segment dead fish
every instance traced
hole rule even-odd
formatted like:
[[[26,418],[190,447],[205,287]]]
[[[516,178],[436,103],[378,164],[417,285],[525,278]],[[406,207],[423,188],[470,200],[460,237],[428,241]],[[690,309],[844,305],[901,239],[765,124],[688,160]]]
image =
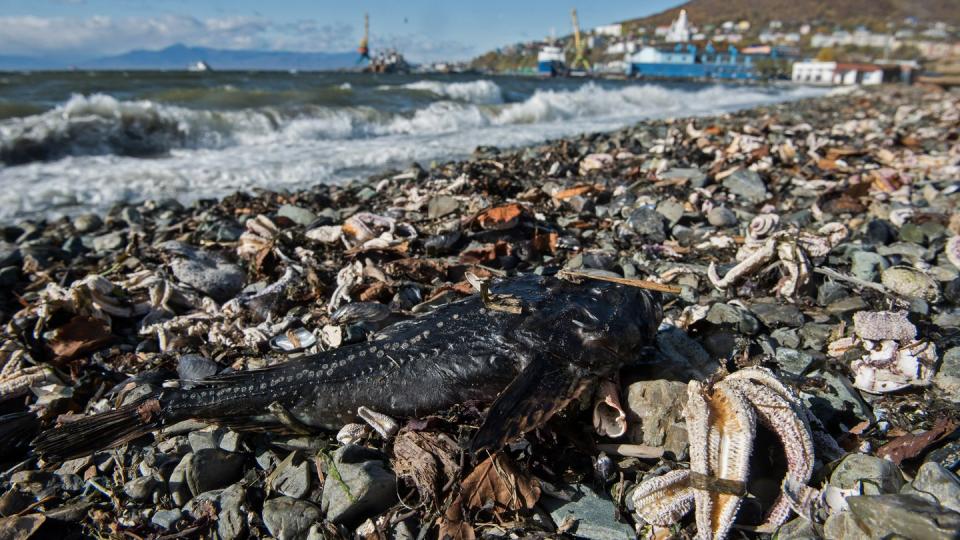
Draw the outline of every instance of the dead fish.
[[[189,418],[203,419],[227,425],[283,425],[334,430],[357,421],[360,406],[395,417],[416,417],[431,414],[470,400],[493,403],[471,444],[471,450],[494,449],[539,426],[574,399],[597,378],[611,374],[653,342],[662,315],[658,296],[650,291],[607,282],[574,283],[550,277],[529,275],[492,282],[488,295],[477,295],[445,305],[423,316],[390,325],[366,343],[352,345],[262,369],[221,375],[202,381],[192,388],[171,388],[115,410],[77,420],[44,432],[33,442],[37,453],[50,460],[71,458],[128,442],[169,424]],[[490,302],[508,303],[508,310]]]

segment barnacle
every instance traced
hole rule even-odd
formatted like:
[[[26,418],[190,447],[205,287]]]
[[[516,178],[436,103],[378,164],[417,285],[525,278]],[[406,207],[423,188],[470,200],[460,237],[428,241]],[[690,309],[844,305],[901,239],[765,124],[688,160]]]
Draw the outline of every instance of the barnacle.
[[[712,385],[692,381],[688,388],[689,399],[686,412],[687,427],[690,435],[690,471],[679,470],[642,482],[634,492],[633,501],[638,515],[646,522],[657,525],[669,525],[675,523],[693,507],[695,511],[699,539],[724,539],[731,528],[742,499],[746,494],[749,466],[758,422],[777,435],[784,447],[788,469],[784,481],[793,486],[806,484],[813,472],[814,456],[813,437],[807,414],[798,397],[769,371],[762,368],[745,368]],[[768,511],[765,522],[757,529],[769,533],[785,521],[791,510],[790,499],[783,492]]]

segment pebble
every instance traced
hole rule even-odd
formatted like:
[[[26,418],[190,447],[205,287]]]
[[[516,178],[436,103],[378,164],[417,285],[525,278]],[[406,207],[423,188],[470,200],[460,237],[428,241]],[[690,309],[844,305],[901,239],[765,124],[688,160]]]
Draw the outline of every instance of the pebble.
[[[178,508],[167,510],[159,510],[155,512],[151,518],[151,523],[157,527],[164,530],[168,530],[174,527],[175,524],[183,518],[183,512]]]
[[[186,284],[208,295],[215,300],[221,302],[231,298],[238,293],[244,287],[245,273],[240,267],[227,261],[220,255],[193,247],[179,242],[172,241],[160,246],[165,250],[176,255],[170,262],[168,266],[176,278]]]
[[[933,384],[942,391],[943,396],[956,402],[960,402],[960,347],[954,347],[944,352],[941,362],[933,379]]]
[[[93,250],[99,253],[105,253],[120,250],[126,245],[126,234],[121,231],[113,232],[98,236],[93,237],[91,240],[91,245]]]
[[[629,215],[626,224],[633,232],[644,240],[653,243],[662,243],[666,238],[664,220],[663,216],[653,209],[643,207],[635,210]]]
[[[630,525],[616,520],[613,502],[604,494],[598,493],[588,485],[577,485],[571,487],[574,494],[571,502],[551,497],[544,497],[542,501],[543,507],[549,512],[554,523],[559,524],[574,520],[574,525],[566,534],[576,538],[600,540],[630,540],[636,537],[635,533]]]
[[[629,428],[628,438],[632,442],[663,448],[677,459],[685,455],[688,444],[687,432],[683,412],[687,399],[686,384],[677,381],[659,380],[640,380],[629,385],[626,394],[627,419]]]
[[[281,205],[277,211],[277,215],[289,219],[299,225],[306,227],[313,223],[318,217],[311,211],[305,208],[293,205],[285,204],[286,205]]]
[[[766,185],[758,173],[752,170],[746,169],[739,169],[722,180],[722,184],[729,192],[742,198],[751,203],[759,203],[767,199],[769,195],[766,190]]]
[[[829,485],[843,489],[850,489],[862,487],[862,494],[867,495],[898,493],[905,483],[904,479],[897,466],[890,461],[874,456],[857,453],[847,455],[836,467],[829,480]]]
[[[309,462],[305,460],[299,459],[296,452],[291,452],[286,460],[280,463],[268,480],[273,489],[280,493],[297,499],[302,498],[309,493],[311,486],[311,478],[313,474]]]
[[[367,517],[374,516],[389,507],[396,499],[396,477],[385,466],[382,455],[378,452],[356,445],[346,445],[337,450],[330,461],[325,464],[327,482],[324,482],[321,507],[328,520],[335,523],[344,523],[355,524]],[[340,481],[334,480],[338,474]]]
[[[859,279],[866,281],[875,281],[880,274],[881,271],[889,267],[889,264],[885,258],[877,253],[865,251],[855,251],[851,256],[851,273]]]
[[[281,496],[266,501],[263,506],[262,518],[267,529],[272,536],[279,540],[296,540],[305,539],[311,526],[316,522],[321,521],[323,514],[317,506],[309,502],[300,500],[285,496]]]
[[[736,214],[728,208],[721,206],[713,208],[707,212],[707,220],[709,224],[719,228],[727,228],[736,226],[738,222]]]
[[[225,487],[239,479],[243,472],[242,466],[244,461],[243,455],[228,452],[215,448],[204,448],[194,452],[186,476],[191,493],[195,495],[215,489]]]
[[[91,213],[84,213],[73,218],[72,223],[73,228],[80,234],[85,234],[90,233],[98,229],[102,226],[103,222],[99,215]]]
[[[152,475],[135,478],[129,481],[124,484],[124,493],[133,500],[141,502],[151,500],[156,492],[161,483],[159,479]]]
[[[910,485],[903,489],[901,493],[918,493],[932,495],[940,505],[956,512],[960,512],[960,479],[957,475],[935,462],[925,462],[920,468]]]
[[[804,321],[804,314],[794,305],[788,304],[766,303],[752,303],[750,307],[751,312],[762,322],[768,327],[773,328],[783,326],[798,327],[802,325]]]
[[[233,540],[246,537],[248,527],[247,514],[244,507],[246,503],[246,489],[240,482],[230,486],[222,491],[218,499],[219,511],[217,517],[217,532],[222,540]]]
[[[427,218],[432,219],[436,219],[457,211],[459,207],[459,202],[455,198],[447,196],[440,196],[438,197],[433,197],[428,204]]]

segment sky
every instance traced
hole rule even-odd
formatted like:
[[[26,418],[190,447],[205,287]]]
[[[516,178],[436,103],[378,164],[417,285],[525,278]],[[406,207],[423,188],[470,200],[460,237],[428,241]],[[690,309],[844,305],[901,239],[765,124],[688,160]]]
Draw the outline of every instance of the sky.
[[[355,49],[362,33],[363,11],[371,13],[371,49],[393,46],[415,61],[464,60],[500,46],[542,38],[554,31],[558,36],[570,33],[570,5],[548,0],[403,0],[349,0],[338,2],[319,0],[0,0],[0,55],[30,56],[66,59],[85,59],[140,49],[158,49],[178,43],[219,48],[341,52]],[[582,29],[661,11],[682,3],[678,0],[597,0],[577,6]]]

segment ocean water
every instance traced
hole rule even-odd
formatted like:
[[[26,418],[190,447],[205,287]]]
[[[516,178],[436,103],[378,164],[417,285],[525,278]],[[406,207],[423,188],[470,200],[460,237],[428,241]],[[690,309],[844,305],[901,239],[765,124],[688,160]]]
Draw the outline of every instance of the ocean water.
[[[467,156],[477,145],[518,146],[584,132],[611,130],[648,118],[710,114],[819,95],[824,90],[802,87],[656,83],[452,75],[375,75],[348,73],[218,72],[74,72],[66,73],[0,73],[0,221],[99,210],[118,202],[173,197],[183,202],[257,188],[294,189],[357,178],[380,170]]]

